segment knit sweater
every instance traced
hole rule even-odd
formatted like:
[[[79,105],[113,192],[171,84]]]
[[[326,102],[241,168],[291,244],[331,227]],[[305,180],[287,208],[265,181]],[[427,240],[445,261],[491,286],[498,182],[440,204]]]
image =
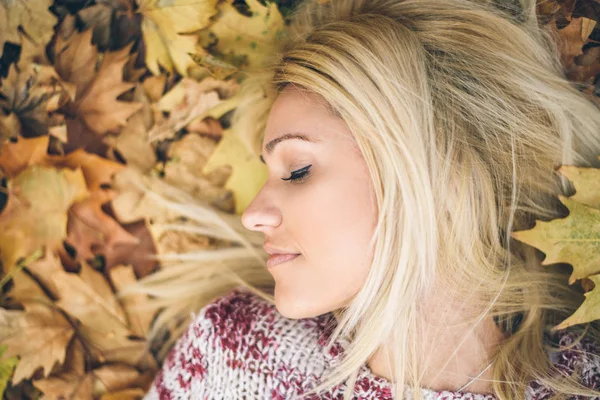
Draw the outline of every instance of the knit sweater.
[[[280,315],[274,306],[241,286],[213,301],[194,315],[188,328],[169,353],[144,400],[197,399],[275,399],[279,400],[297,398],[314,400],[321,399],[342,399],[346,384],[342,383],[316,396],[302,397],[308,390],[316,386],[322,376],[339,361],[349,343],[341,337],[327,352],[325,346],[336,322],[332,312],[315,317],[293,320]],[[572,349],[551,354],[550,361],[567,374],[581,370],[580,382],[591,388],[600,389],[600,357],[595,343],[585,338]],[[391,382],[373,373],[366,363],[360,368],[352,399],[393,399]],[[426,400],[495,400],[496,396],[466,392],[440,391],[420,388]],[[534,381],[528,387],[524,398],[530,400],[547,399],[553,392]],[[571,344],[575,337],[574,333],[560,330],[557,334],[561,345]],[[405,386],[406,398],[412,398],[411,387]],[[576,396],[572,399],[584,399]]]

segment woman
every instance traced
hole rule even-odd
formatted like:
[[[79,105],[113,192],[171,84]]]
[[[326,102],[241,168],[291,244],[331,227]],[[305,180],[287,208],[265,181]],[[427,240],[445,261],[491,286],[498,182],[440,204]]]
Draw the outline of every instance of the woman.
[[[509,232],[531,228],[537,219],[551,219],[566,216],[556,194],[572,195],[572,186],[554,171],[561,164],[600,167],[600,114],[597,106],[565,80],[552,34],[537,25],[534,1],[498,3],[484,0],[307,0],[294,12],[289,34],[267,67],[254,73],[255,83],[266,84],[265,98],[248,100],[235,117],[268,115],[263,124],[252,124],[264,131],[259,151],[270,172],[267,181],[241,217],[245,228],[264,234],[268,273],[274,278],[274,303],[268,300],[271,291],[250,285],[229,291],[201,309],[168,356],[146,398],[267,399],[311,398],[400,399],[414,398],[481,399],[600,398],[600,369],[597,322],[556,332],[550,329],[573,313],[582,301],[581,292],[567,285],[568,270],[540,265],[544,255],[512,239]],[[261,93],[249,84],[247,93]]]

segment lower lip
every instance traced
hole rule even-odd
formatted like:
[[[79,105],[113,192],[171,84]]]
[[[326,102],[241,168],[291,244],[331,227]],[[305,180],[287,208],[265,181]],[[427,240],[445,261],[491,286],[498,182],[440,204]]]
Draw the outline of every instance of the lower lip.
[[[272,255],[268,258],[267,263],[267,268],[270,269],[278,265],[294,259],[298,256],[300,255],[298,254],[278,254],[276,255]]]

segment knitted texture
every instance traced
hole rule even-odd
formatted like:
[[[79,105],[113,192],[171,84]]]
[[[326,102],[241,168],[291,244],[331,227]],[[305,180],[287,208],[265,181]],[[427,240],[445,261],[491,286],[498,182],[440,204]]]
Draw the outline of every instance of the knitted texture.
[[[274,306],[241,286],[209,303],[194,316],[188,328],[169,353],[144,400],[197,399],[274,399],[278,400],[300,398],[309,400],[326,399],[343,399],[345,382],[317,395],[301,396],[319,383],[321,377],[338,362],[348,344],[342,337],[327,352],[325,347],[336,322],[331,312],[317,317],[293,320],[280,315]],[[596,344],[585,338],[571,349],[552,354],[551,361],[567,374],[580,371],[580,382],[591,388],[600,388],[600,358]],[[352,398],[358,400],[376,399],[380,400],[393,399],[390,381],[373,374],[365,362],[359,371]],[[439,391],[421,388],[425,400],[495,400],[496,396],[465,392]],[[546,400],[553,392],[534,381],[528,387],[524,397],[528,400]],[[575,337],[574,332],[558,331],[560,345],[571,344]],[[405,387],[406,398],[411,399],[413,393],[409,387]],[[572,397],[579,400],[585,397]]]

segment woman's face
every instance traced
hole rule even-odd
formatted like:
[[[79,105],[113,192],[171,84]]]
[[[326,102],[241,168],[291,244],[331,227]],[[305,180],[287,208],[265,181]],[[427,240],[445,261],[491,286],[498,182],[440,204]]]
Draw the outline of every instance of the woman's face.
[[[344,306],[360,289],[366,277],[372,257],[367,245],[375,228],[377,214],[374,193],[365,162],[346,124],[340,119],[330,114],[321,97],[313,93],[301,92],[292,86],[287,86],[279,95],[271,108],[265,131],[262,154],[269,171],[267,181],[242,215],[242,222],[247,229],[264,232],[267,252],[296,253],[297,257],[268,269],[275,279],[275,300],[278,311],[286,317],[296,319],[317,316]],[[303,134],[307,139],[281,139],[287,134]],[[281,180],[290,177],[302,177],[301,181]],[[269,145],[275,139],[278,143]]]

